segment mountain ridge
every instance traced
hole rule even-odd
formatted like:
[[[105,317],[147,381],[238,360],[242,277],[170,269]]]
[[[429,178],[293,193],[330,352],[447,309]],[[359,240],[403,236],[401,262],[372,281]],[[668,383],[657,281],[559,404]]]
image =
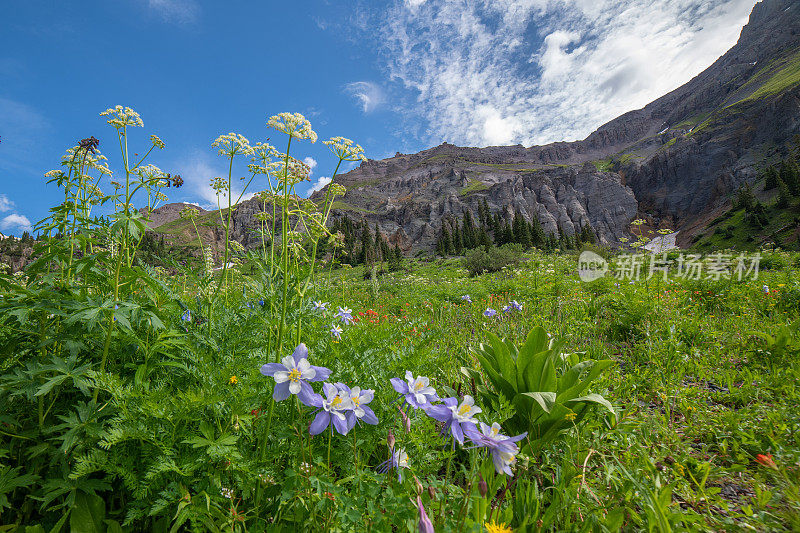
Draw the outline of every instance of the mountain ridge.
[[[491,210],[509,217],[518,210],[527,220],[538,219],[545,232],[572,234],[589,224],[601,244],[616,245],[627,235],[630,221],[647,213],[653,225],[688,230],[679,240],[690,239],[700,216],[724,203],[740,185],[756,181],[761,166],[784,155],[788,141],[800,131],[800,4],[791,0],[763,0],[755,5],[736,45],[690,81],[639,109],[630,111],[600,126],[583,140],[534,146],[461,147],[446,143],[412,154],[398,154],[388,159],[363,161],[359,167],[335,179],[349,190],[334,206],[333,216],[363,219],[405,250],[432,249],[442,225],[468,211],[476,219],[478,206],[484,199]],[[257,199],[240,203],[234,211],[234,237],[247,246],[259,244],[248,228],[257,227],[255,216],[261,209]],[[315,201],[324,197],[325,189],[310,195]]]

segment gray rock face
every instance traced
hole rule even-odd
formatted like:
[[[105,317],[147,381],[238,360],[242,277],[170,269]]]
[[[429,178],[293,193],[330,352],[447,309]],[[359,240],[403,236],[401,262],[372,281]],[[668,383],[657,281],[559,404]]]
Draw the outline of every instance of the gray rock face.
[[[738,43],[706,70],[683,86],[639,110],[631,111],[602,126],[583,141],[528,147],[518,146],[471,148],[443,145],[411,155],[399,154],[387,160],[369,161],[337,180],[349,189],[337,214],[370,220],[390,236],[402,229],[414,247],[432,247],[443,218],[469,210],[475,215],[479,199],[486,198],[491,209],[511,213],[518,208],[527,218],[536,217],[547,232],[556,232],[559,225],[568,235],[589,222],[604,243],[613,243],[623,236],[638,210],[683,224],[721,203],[744,182],[752,182],[766,162],[785,153],[787,143],[800,129],[800,77],[784,85],[773,83],[800,63],[800,4],[795,0],[762,0],[755,7]]]

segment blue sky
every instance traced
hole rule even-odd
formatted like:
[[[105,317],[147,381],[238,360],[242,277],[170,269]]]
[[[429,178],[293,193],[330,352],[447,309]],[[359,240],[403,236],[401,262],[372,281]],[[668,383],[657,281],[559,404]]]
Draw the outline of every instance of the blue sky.
[[[284,140],[264,125],[268,116],[287,110],[307,115],[322,140],[338,134],[359,142],[373,159],[420,150],[446,141],[460,145],[533,144],[583,138],[601,124],[630,109],[638,108],[692,78],[734,44],[755,0],[355,0],[284,2],[259,1],[131,0],[68,2],[28,0],[0,3],[0,232],[18,234],[42,218],[60,199],[55,186],[46,186],[42,173],[57,167],[61,154],[80,139],[94,134],[115,170],[119,159],[114,130],[97,114],[119,103],[139,111],[146,127],[133,131],[134,144],[146,150],[149,134],[157,134],[168,146],[150,160],[166,171],[183,175],[186,185],[169,198],[209,206],[214,199],[207,180],[225,172],[224,164],[209,145],[218,135],[232,131],[282,147]],[[314,160],[312,180],[329,177],[334,162],[322,143],[304,143],[293,155]]]

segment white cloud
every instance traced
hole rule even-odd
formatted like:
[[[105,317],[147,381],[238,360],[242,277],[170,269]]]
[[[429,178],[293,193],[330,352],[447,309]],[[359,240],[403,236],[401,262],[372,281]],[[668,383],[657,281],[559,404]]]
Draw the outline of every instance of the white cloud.
[[[165,22],[172,22],[180,24],[188,24],[196,22],[199,16],[200,9],[195,0],[147,0],[148,7],[156,12]]]
[[[29,233],[33,231],[31,222],[26,216],[14,213],[4,217],[0,222],[0,229],[7,231],[17,232],[21,233],[27,231]]]
[[[333,180],[329,177],[325,177],[323,176],[318,179],[312,186],[308,191],[307,195],[310,196],[315,192],[321,190]]]
[[[629,110],[637,109],[688,81],[734,45],[756,0],[476,0],[468,3],[461,0],[396,0],[394,7],[381,15],[384,64],[389,77],[414,94],[411,113],[405,105],[406,130],[421,129],[424,142],[451,142],[481,146],[503,143],[542,144],[553,141],[582,139],[602,124]]]
[[[374,110],[384,102],[384,97],[383,92],[377,84],[367,81],[358,81],[350,83],[345,86],[345,92],[355,98],[360,103],[364,113],[368,113]]]
[[[11,210],[15,204],[4,194],[0,194],[0,212],[5,212]]]
[[[316,167],[318,163],[317,162],[314,158],[310,157],[304,157],[303,161],[309,168],[312,174],[314,169]]]
[[[228,168],[217,168],[208,154],[197,149],[192,155],[177,163],[174,167],[184,180],[184,186],[183,191],[198,199],[197,205],[208,210],[214,210],[218,208],[218,199],[215,191],[210,184],[212,177],[227,177]],[[243,184],[234,171],[232,182],[233,193],[232,198],[234,203],[241,193]],[[228,202],[228,194],[222,193],[219,197],[219,205],[226,209]],[[253,188],[251,183],[250,191],[243,196],[241,202],[253,197],[258,190]]]

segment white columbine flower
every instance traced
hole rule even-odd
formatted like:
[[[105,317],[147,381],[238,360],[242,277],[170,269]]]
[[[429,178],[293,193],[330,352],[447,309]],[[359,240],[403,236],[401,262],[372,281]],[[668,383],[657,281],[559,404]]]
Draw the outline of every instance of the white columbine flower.
[[[435,389],[429,385],[429,378],[425,376],[418,376],[415,379],[411,371],[406,371],[405,377],[408,384],[409,392],[414,395],[415,400],[420,404],[424,404],[427,403],[427,396],[436,394]]]
[[[473,396],[465,395],[461,404],[457,406],[449,407],[452,413],[454,419],[460,423],[471,423],[476,424],[477,422],[474,418],[475,415],[483,411],[481,408],[474,405],[474,401]]]

